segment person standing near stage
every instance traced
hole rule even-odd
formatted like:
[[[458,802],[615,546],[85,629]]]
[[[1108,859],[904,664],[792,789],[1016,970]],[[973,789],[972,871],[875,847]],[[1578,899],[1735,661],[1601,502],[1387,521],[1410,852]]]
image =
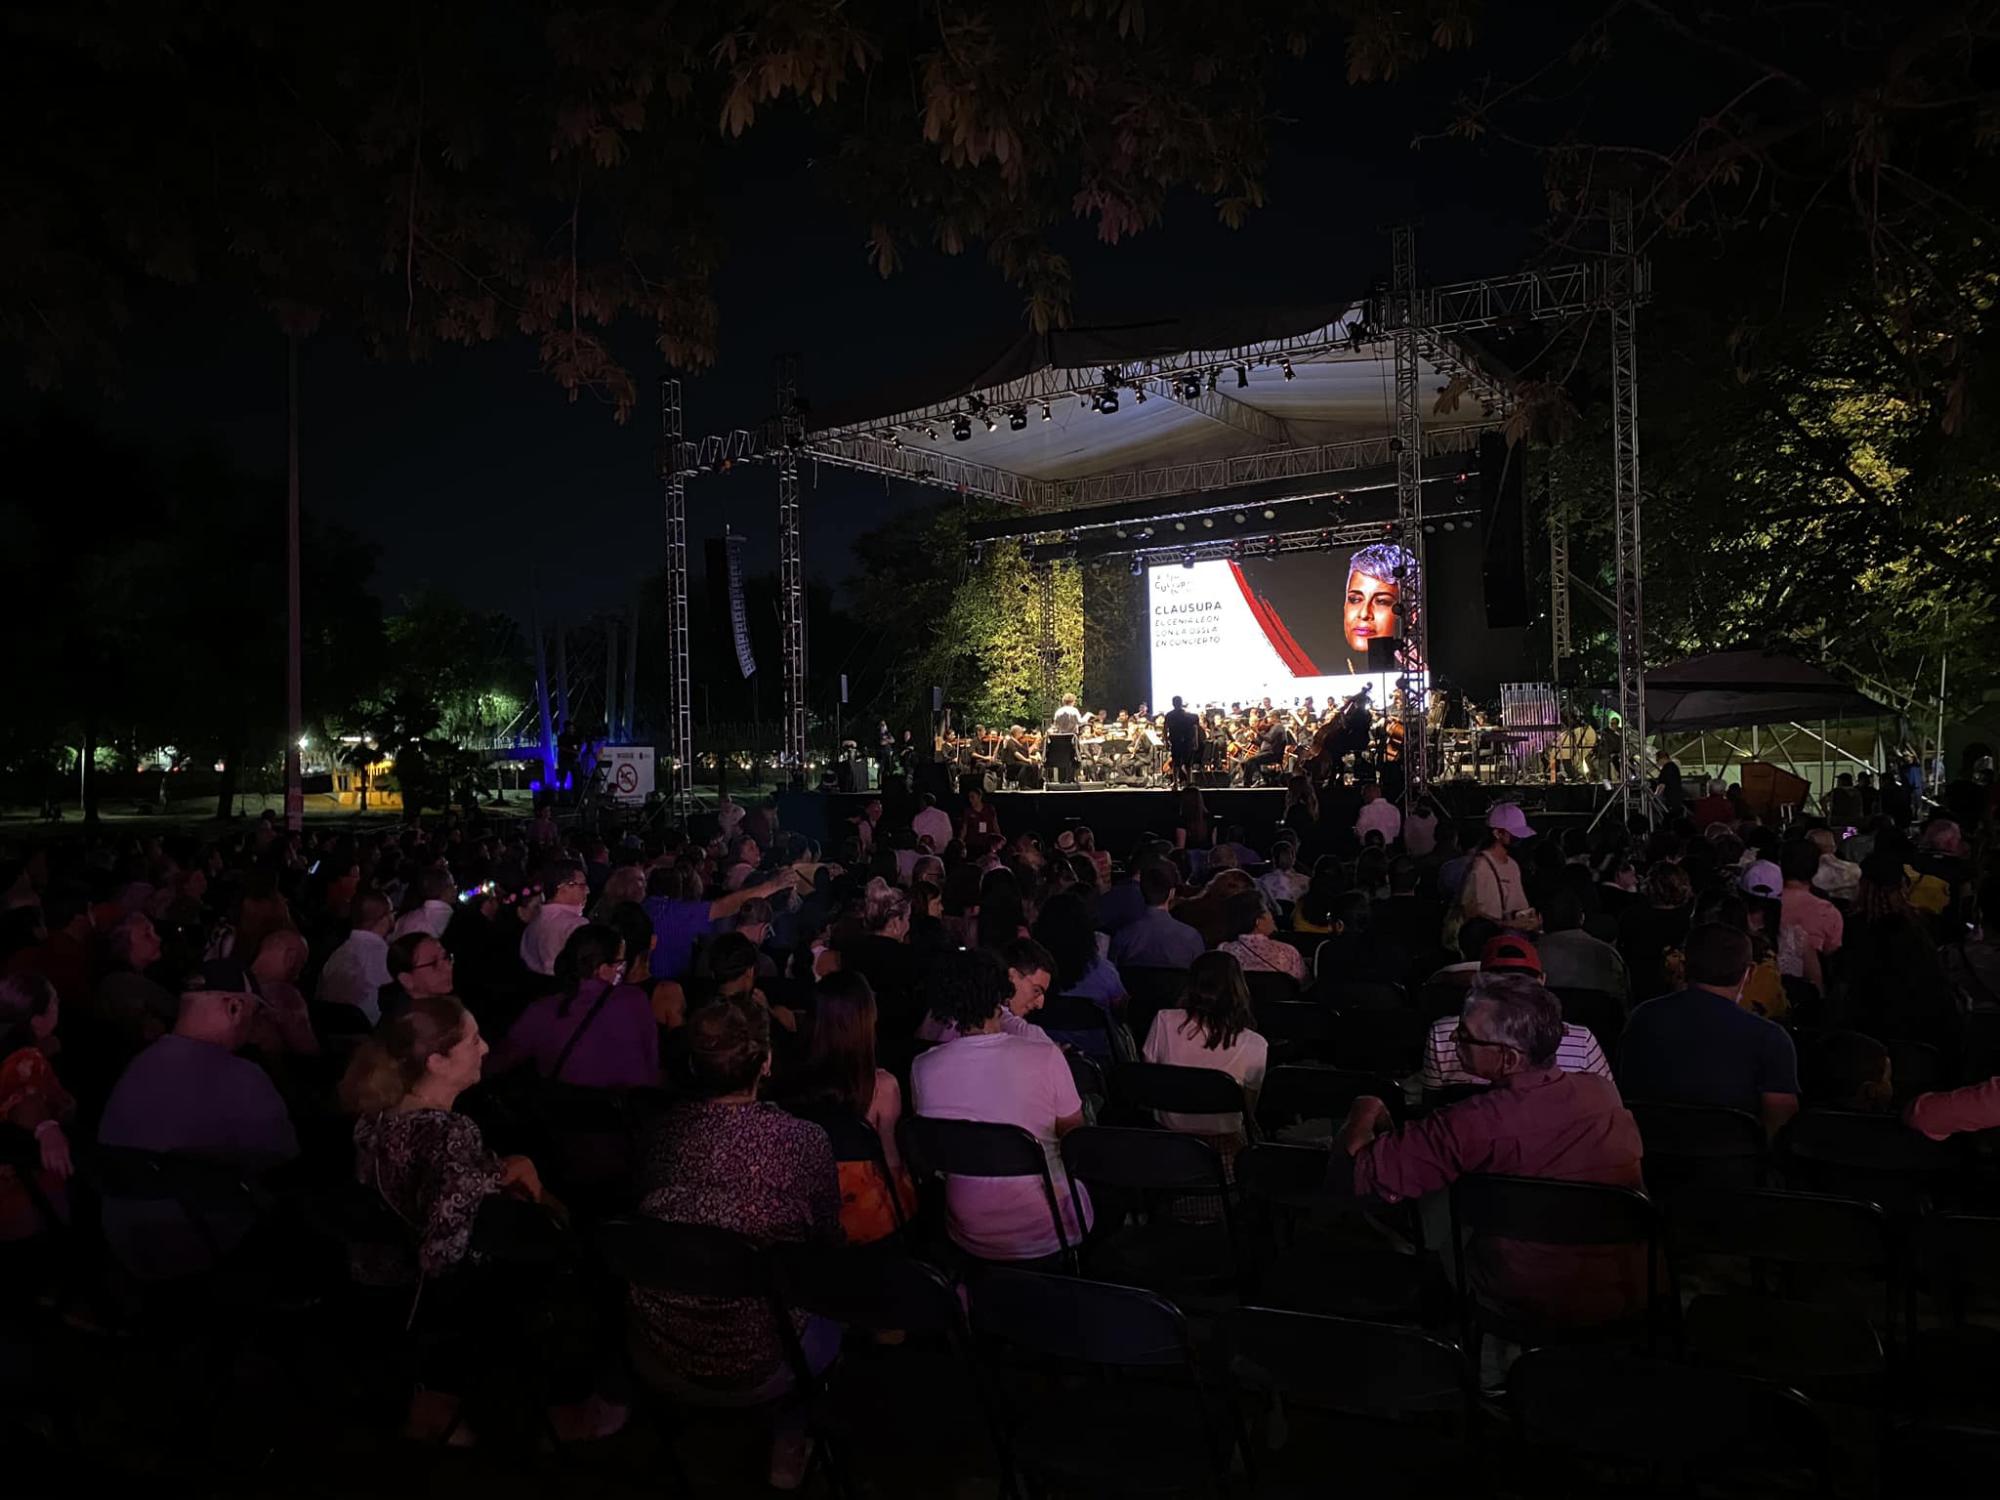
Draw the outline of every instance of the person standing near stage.
[[[1199,753],[1201,730],[1199,718],[1185,708],[1181,697],[1177,695],[1172,698],[1172,709],[1164,715],[1164,725],[1177,783],[1184,786],[1191,783]]]
[[[1001,837],[1002,833],[997,811],[987,803],[983,789],[975,784],[968,784],[965,789],[966,807],[960,818],[958,833],[961,840],[969,843],[977,836]]]
[[[1082,728],[1082,717],[1074,694],[1065,694],[1052,717],[1046,759],[1048,769],[1060,783],[1073,783],[1077,778],[1078,739]]]

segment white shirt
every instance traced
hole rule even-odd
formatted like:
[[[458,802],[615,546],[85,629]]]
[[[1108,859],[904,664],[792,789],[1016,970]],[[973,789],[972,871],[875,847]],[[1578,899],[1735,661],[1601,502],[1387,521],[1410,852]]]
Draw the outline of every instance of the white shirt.
[[[553,975],[555,962],[573,931],[588,920],[583,908],[551,903],[543,906],[523,932],[520,947],[521,960],[533,972],[547,976]]]
[[[927,837],[931,838],[933,852],[942,852],[953,837],[952,819],[940,808],[933,806],[921,810],[911,819],[912,832],[920,839]]]
[[[1082,1105],[1061,1049],[1001,1032],[960,1036],[918,1055],[912,1067],[912,1095],[916,1114],[931,1117],[1004,1123],[1019,1126],[1037,1138],[1046,1154],[1070,1245],[1080,1243],[1077,1207],[1088,1217],[1088,1197],[1078,1188],[1078,1202],[1071,1202],[1069,1178],[1061,1163],[1054,1122],[1081,1112]],[[953,1241],[975,1256],[998,1260],[1037,1259],[1059,1253],[1060,1247],[1040,1180],[953,1176],[947,1180],[948,1227]]]
[[[1422,858],[1434,852],[1436,844],[1437,814],[1420,810],[1404,819],[1402,832],[1405,845],[1405,851],[1413,857]]]
[[[347,1004],[363,1012],[372,1025],[380,1021],[379,990],[389,982],[387,963],[388,939],[367,929],[357,929],[329,955],[318,982],[317,997],[322,1002]]]
[[[1077,735],[1081,727],[1081,714],[1075,706],[1066,704],[1058,707],[1052,717],[1051,733]]]
[[[1178,1066],[1211,1068],[1230,1075],[1249,1093],[1261,1088],[1267,1065],[1268,1047],[1266,1039],[1253,1030],[1242,1031],[1228,1047],[1210,1049],[1200,1025],[1189,1028],[1186,1010],[1171,1007],[1156,1014],[1144,1044],[1143,1055],[1146,1062]],[[1240,1114],[1182,1114],[1160,1110],[1157,1117],[1164,1128],[1192,1133],[1224,1135],[1239,1133],[1244,1129]]]
[[[391,942],[413,932],[425,933],[441,941],[455,910],[449,902],[427,899],[422,906],[405,913],[398,918],[390,934]]]
[[[1461,1018],[1456,1015],[1447,1015],[1434,1022],[1429,1035],[1426,1058],[1422,1072],[1422,1085],[1426,1090],[1468,1084],[1482,1084],[1487,1081],[1466,1072],[1460,1064],[1455,1034]],[[1590,1073],[1609,1079],[1613,1076],[1594,1034],[1580,1025],[1565,1023],[1555,1060],[1556,1066],[1563,1072]]]
[[[1385,845],[1393,842],[1400,834],[1402,826],[1402,814],[1396,806],[1385,798],[1378,798],[1365,804],[1357,816],[1355,826],[1356,837],[1364,843],[1369,832],[1381,832]]]

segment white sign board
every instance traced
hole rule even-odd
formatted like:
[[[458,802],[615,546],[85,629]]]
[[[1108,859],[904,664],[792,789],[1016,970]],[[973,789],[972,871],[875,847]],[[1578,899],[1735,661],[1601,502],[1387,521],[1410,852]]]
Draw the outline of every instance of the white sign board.
[[[619,804],[642,805],[655,789],[655,749],[651,745],[638,746],[604,746],[601,752],[605,765],[605,790],[610,799]]]

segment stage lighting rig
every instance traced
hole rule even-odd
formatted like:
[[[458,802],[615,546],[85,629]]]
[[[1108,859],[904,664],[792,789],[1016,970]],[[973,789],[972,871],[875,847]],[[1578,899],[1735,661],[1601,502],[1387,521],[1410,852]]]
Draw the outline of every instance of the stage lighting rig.
[[[1281,367],[1283,378],[1287,381],[1295,380],[1295,373],[1291,362],[1288,357],[1281,360]]]
[[[1101,414],[1111,414],[1119,411],[1120,399],[1116,385],[1107,384],[1097,395],[1095,409]]]
[[[1138,577],[1143,575],[1144,571],[1143,557],[1135,553],[1131,558],[1130,569],[1131,576]]]
[[[1216,391],[1218,383],[1219,371],[1212,368],[1206,374],[1206,387],[1209,392]]]
[[[1045,400],[1041,406],[1041,421],[1048,422],[1052,420],[1052,411],[1050,403]]]
[[[1179,393],[1182,399],[1190,402],[1199,399],[1202,388],[1199,374],[1189,374],[1179,382]]]
[[[1195,566],[1196,558],[1194,552],[1188,551],[1183,554],[1182,561],[1183,568],[1191,569]]]
[[[1236,385],[1238,389],[1248,388],[1249,383],[1249,374],[1247,366],[1239,364],[1235,367]]]
[[[992,416],[989,412],[983,414],[983,419],[986,430],[990,432],[997,430],[997,424]],[[1026,425],[1024,421],[1022,425]]]
[[[1028,416],[1025,406],[1016,406],[1009,410],[1008,418],[1010,430],[1017,431],[1024,430],[1028,424]]]
[[[969,440],[972,435],[971,422],[970,417],[963,413],[956,413],[951,420],[951,429],[953,438],[961,442]]]
[[[1143,404],[1148,400],[1148,395],[1145,383],[1142,381],[1135,383],[1136,400],[1139,404]]]

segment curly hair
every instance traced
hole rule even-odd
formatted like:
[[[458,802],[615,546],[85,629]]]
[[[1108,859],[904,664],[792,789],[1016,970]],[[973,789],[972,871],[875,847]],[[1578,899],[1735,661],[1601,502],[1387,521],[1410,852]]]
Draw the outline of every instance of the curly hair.
[[[983,949],[962,949],[944,954],[931,971],[928,988],[930,1015],[964,1035],[981,1029],[1005,1003],[1011,991],[1004,964],[996,953]]]
[[[1400,581],[1406,570],[1414,570],[1417,564],[1414,555],[1396,543],[1382,542],[1359,549],[1351,555],[1349,565],[1350,574],[1360,573],[1386,581]]]

